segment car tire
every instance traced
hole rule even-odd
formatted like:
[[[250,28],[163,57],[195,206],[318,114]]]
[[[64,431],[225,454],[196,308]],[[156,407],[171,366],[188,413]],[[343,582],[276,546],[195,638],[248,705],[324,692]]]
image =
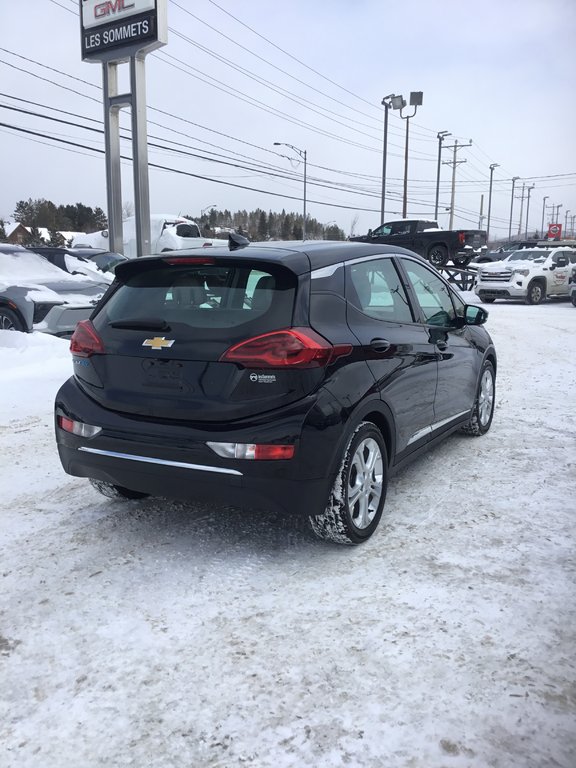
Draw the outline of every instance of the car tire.
[[[433,245],[429,250],[427,254],[427,258],[430,263],[437,268],[443,267],[447,264],[448,260],[448,252],[445,246],[441,245]]]
[[[485,361],[481,371],[476,398],[470,420],[460,429],[465,433],[472,436],[479,436],[483,435],[490,429],[493,417],[495,404],[495,386],[496,382],[495,373],[493,365],[490,361]]]
[[[572,305],[576,307],[576,291],[573,291],[571,295],[571,299]]]
[[[134,500],[146,498],[150,495],[148,494],[126,488],[122,486],[116,485],[99,480],[94,479],[90,479],[91,485],[100,493],[108,498],[117,499],[127,499]]]
[[[18,315],[10,309],[4,306],[0,306],[0,330],[19,331],[26,331],[25,327]]]
[[[536,305],[540,304],[544,301],[546,297],[546,293],[545,288],[541,281],[537,280],[533,280],[529,285],[527,291],[526,299],[526,303],[530,305]]]
[[[325,510],[321,514],[309,517],[312,529],[318,538],[342,544],[358,544],[367,540],[375,531],[381,518],[385,500],[387,484],[387,452],[382,433],[372,422],[362,422],[357,427],[347,442],[342,458],[341,464]]]

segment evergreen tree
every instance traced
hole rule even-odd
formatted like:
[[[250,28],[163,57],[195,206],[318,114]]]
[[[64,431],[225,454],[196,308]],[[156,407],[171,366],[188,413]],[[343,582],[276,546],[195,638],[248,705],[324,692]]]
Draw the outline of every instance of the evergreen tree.
[[[66,241],[63,235],[58,231],[53,229],[49,229],[49,238],[48,245],[55,247],[63,247],[66,245]]]
[[[258,231],[258,239],[263,241],[268,239],[268,226],[266,212],[261,210],[259,215],[257,233]]]
[[[39,230],[36,226],[32,226],[30,231],[28,240],[26,244],[32,246],[42,246],[47,244],[45,242],[42,238]]]
[[[5,228],[5,224],[6,222],[2,219],[0,219],[0,242],[6,242],[7,240],[7,234]]]

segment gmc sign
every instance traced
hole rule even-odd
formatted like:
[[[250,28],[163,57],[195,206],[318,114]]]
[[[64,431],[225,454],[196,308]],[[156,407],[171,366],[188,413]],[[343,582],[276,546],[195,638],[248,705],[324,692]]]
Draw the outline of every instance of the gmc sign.
[[[167,25],[166,10],[167,0],[80,0],[81,12],[81,38],[82,58],[86,61],[123,61],[137,53],[146,53],[167,43]]]

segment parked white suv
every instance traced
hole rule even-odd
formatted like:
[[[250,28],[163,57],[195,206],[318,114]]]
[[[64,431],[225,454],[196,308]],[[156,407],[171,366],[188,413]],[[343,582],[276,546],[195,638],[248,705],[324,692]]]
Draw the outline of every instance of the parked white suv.
[[[503,261],[479,265],[476,284],[474,289],[481,301],[490,303],[498,299],[522,299],[529,304],[539,304],[549,297],[569,297],[571,288],[569,281],[573,267],[576,263],[576,248],[560,247],[558,248],[535,248],[516,251]]]

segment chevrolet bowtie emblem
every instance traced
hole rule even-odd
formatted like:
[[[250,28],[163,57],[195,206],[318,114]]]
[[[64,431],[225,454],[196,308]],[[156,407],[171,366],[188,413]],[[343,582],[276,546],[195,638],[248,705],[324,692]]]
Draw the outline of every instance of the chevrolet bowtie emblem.
[[[147,339],[143,342],[142,346],[149,347],[155,350],[160,350],[164,348],[168,348],[172,346],[175,340],[170,340],[163,337],[155,337],[151,339]]]

